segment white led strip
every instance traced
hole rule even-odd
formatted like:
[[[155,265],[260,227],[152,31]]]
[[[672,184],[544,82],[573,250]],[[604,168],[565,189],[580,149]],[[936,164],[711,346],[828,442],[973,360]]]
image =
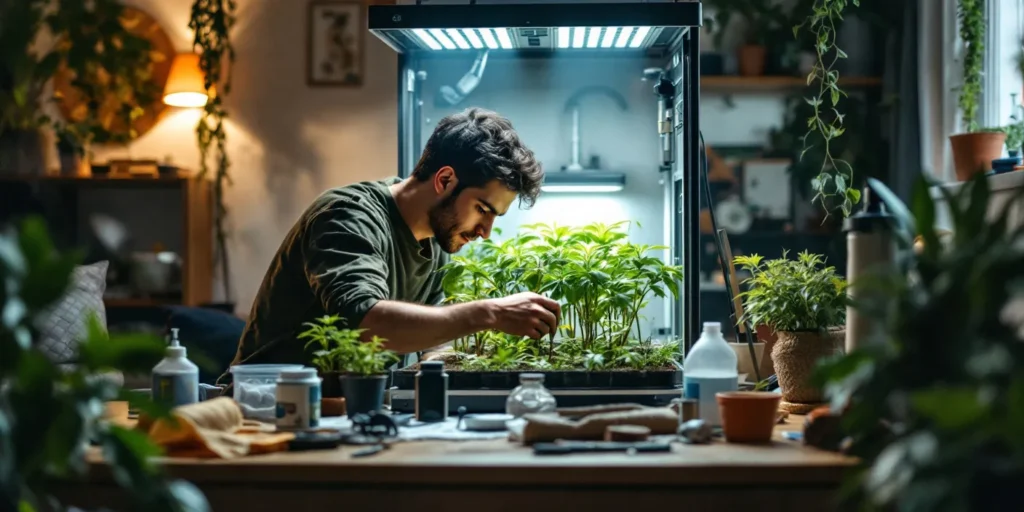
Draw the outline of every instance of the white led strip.
[[[553,35],[558,49],[589,49],[606,48],[631,49],[642,48],[652,27],[557,27]],[[412,33],[423,45],[432,50],[498,49],[508,50],[515,48],[508,28],[454,29],[438,29],[411,29]]]

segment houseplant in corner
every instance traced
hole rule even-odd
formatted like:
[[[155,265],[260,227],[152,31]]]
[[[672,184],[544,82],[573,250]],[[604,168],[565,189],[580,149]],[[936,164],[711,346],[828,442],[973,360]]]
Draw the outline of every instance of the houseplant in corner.
[[[902,226],[896,233],[906,258],[890,273],[878,278],[888,292],[883,300],[854,306],[883,320],[886,327],[880,338],[820,367],[818,377],[828,391],[834,412],[842,413],[842,433],[850,438],[847,453],[856,458],[858,465],[849,475],[844,500],[859,510],[1016,510],[1024,500],[1024,408],[1024,265],[1024,230],[1018,223],[1021,191],[997,209],[991,208],[989,181],[977,174],[955,192],[919,177],[907,207],[879,182],[870,183]],[[944,202],[953,235],[946,239],[935,222]],[[919,251],[909,251],[914,240],[924,240]]]
[[[315,347],[313,363],[319,370],[323,379],[323,394],[324,398],[338,396],[337,385],[345,399],[347,416],[378,410],[382,407],[389,366],[399,360],[398,356],[384,347],[385,340],[375,335],[369,341],[360,341],[363,329],[347,329],[336,326],[342,320],[337,316],[324,316],[305,324],[307,329],[299,335],[299,339],[309,339],[305,347]]]
[[[974,173],[984,173],[992,169],[992,161],[1000,157],[1006,136],[1001,128],[980,128],[978,120],[979,101],[982,93],[984,46],[986,28],[984,16],[984,0],[958,0],[959,34],[964,46],[963,59],[963,82],[959,90],[958,103],[963,119],[963,132],[949,136],[952,150],[956,175],[960,181],[967,181]]]
[[[152,457],[160,455],[160,450],[144,433],[104,420],[105,401],[127,399],[127,394],[112,380],[101,376],[112,369],[127,373],[149,371],[163,356],[166,345],[160,338],[143,335],[109,335],[94,314],[89,321],[87,334],[77,350],[77,363],[67,366],[56,364],[45,352],[36,326],[71,287],[73,271],[80,258],[74,253],[62,253],[55,248],[43,220],[30,218],[0,233],[0,311],[4,312],[0,326],[0,511],[64,510],[64,505],[52,494],[59,480],[75,480],[86,475],[91,467],[86,455],[91,443],[99,447],[116,483],[126,491],[124,509],[172,512],[209,510],[205,497],[190,482],[168,479]],[[166,417],[169,412],[146,399],[132,398],[152,418]]]
[[[784,251],[782,258],[767,260],[756,254],[734,257],[735,264],[752,275],[742,282],[748,288],[740,293],[744,308],[743,318],[753,325],[767,325],[779,336],[772,350],[771,356],[784,400],[780,407],[794,413],[806,412],[823,402],[823,392],[811,380],[814,368],[818,361],[841,351],[845,341],[846,281],[818,255],[802,251],[796,259],[789,259]]]

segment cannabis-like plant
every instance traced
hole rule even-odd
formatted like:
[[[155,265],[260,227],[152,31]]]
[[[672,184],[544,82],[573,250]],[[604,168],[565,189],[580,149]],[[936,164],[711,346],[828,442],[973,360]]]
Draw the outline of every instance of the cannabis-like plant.
[[[682,274],[680,267],[668,265],[649,253],[662,247],[629,243],[624,228],[627,222],[608,225],[598,223],[576,228],[565,226],[538,224],[525,226],[521,232],[503,242],[484,240],[464,256],[456,256],[442,270],[447,302],[461,302],[500,297],[526,291],[544,294],[562,303],[562,323],[556,336],[540,341],[487,331],[454,341],[453,349],[469,356],[467,366],[484,369],[537,368],[592,368],[667,366],[679,349],[675,344],[659,345],[643,340],[640,328],[640,312],[651,297],[676,296]]]
[[[364,329],[343,329],[336,325],[343,320],[337,315],[321,316],[313,322],[304,323],[307,329],[298,335],[299,339],[307,339],[306,348],[312,347],[315,349],[312,363],[323,373],[348,373],[358,375],[374,375],[383,374],[390,365],[398,361],[399,357],[393,352],[384,348],[386,340],[374,335],[367,341],[359,341]]]
[[[758,254],[734,257],[734,264],[752,274],[742,282],[748,288],[740,293],[744,306],[744,318],[752,325],[766,325],[777,331],[801,331],[824,330],[845,324],[847,282],[836,273],[834,267],[825,265],[824,257],[806,252],[800,252],[797,259],[788,259],[786,251],[780,259],[765,260]]]
[[[907,257],[904,263],[874,278],[888,292],[871,302],[854,305],[886,326],[881,337],[820,367],[819,379],[832,399],[834,411],[843,412],[843,431],[851,440],[849,451],[861,464],[850,478],[846,500],[860,510],[1012,510],[1024,501],[1024,395],[1024,257],[1024,226],[1016,222],[1020,193],[997,211],[991,211],[989,181],[978,173],[956,193],[920,178],[908,208],[878,181],[871,183],[902,226],[896,233]],[[936,223],[938,205],[931,192],[940,192],[948,210],[953,235],[944,239]],[[914,239],[923,241],[919,251],[909,250]]]
[[[162,454],[143,432],[119,426],[102,419],[106,400],[126,400],[129,396],[103,373],[115,370],[130,374],[148,371],[163,357],[166,344],[158,338],[142,335],[109,336],[93,314],[86,337],[79,346],[76,363],[69,369],[55,364],[38,345],[37,321],[68,289],[72,272],[80,257],[75,253],[61,253],[54,248],[43,221],[34,217],[0,234],[0,374],[0,510],[11,511],[63,510],[62,506],[50,493],[55,480],[82,477],[88,468],[86,453],[91,443],[99,447],[116,480],[133,498],[133,509],[152,511],[206,511],[209,507],[201,492],[185,481],[167,479],[152,457]],[[168,410],[146,400],[132,399],[152,418],[166,417]]]

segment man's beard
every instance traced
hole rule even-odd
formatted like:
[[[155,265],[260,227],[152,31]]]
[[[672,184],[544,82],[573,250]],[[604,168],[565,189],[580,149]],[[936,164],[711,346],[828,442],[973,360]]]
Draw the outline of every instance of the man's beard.
[[[455,201],[458,194],[453,194],[439,204],[432,207],[428,215],[430,226],[436,240],[443,251],[450,254],[457,252],[461,247],[461,237],[465,235],[467,239],[471,239],[473,235],[466,234],[457,232],[458,228],[458,221],[455,210]]]

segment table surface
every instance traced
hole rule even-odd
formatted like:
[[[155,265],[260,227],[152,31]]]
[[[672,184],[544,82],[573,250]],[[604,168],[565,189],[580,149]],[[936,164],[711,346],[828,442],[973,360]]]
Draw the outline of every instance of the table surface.
[[[429,485],[433,484],[510,485],[618,485],[641,484],[645,486],[786,484],[815,484],[838,485],[847,469],[856,462],[853,458],[804,446],[801,442],[784,439],[782,432],[802,430],[803,416],[791,415],[784,424],[777,425],[772,444],[760,445],[733,444],[718,440],[709,445],[673,444],[671,453],[627,454],[581,454],[536,456],[529,448],[505,439],[482,441],[433,441],[396,443],[383,452],[365,458],[352,458],[351,453],[363,447],[343,446],[337,449],[266,454],[228,460],[216,459],[160,458],[161,462],[170,473],[198,484],[260,483],[384,483]],[[94,468],[105,466],[98,452],[89,455]]]

